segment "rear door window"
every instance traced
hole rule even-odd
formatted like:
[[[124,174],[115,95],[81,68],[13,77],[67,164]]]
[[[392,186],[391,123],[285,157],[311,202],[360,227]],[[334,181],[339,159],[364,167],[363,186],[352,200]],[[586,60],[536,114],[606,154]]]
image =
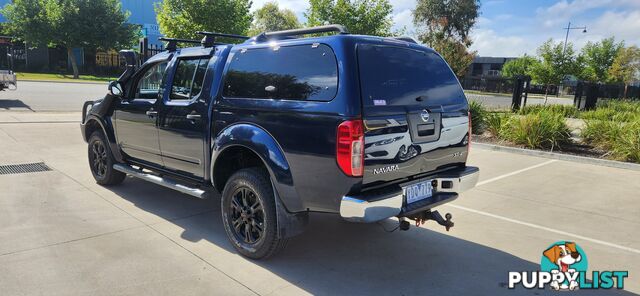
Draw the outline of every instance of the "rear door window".
[[[190,100],[194,97],[200,94],[209,59],[201,58],[203,59],[182,59],[178,60],[178,63],[171,87],[170,99],[171,101]]]
[[[337,62],[334,54],[330,47],[322,44],[304,45],[251,49],[238,51],[234,55],[226,75],[223,95],[227,97],[240,98],[301,100],[318,101],[330,101],[335,97],[338,85]]]
[[[360,74],[362,98],[364,106],[380,106],[387,105],[391,106],[414,105],[436,106],[441,105],[466,104],[466,100],[462,89],[456,77],[444,60],[436,53],[392,46],[381,45],[359,44],[357,49]]]

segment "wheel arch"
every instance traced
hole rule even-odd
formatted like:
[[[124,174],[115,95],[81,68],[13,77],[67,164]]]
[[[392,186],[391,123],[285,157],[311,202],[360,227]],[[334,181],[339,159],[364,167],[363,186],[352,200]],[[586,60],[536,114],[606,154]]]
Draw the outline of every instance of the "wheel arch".
[[[116,161],[121,162],[123,161],[123,158],[117,143],[114,130],[110,120],[106,119],[107,122],[103,122],[106,120],[93,115],[89,115],[83,125],[83,135],[85,142],[88,142],[92,134],[96,131],[101,131],[106,138],[109,143],[109,147]]]
[[[306,210],[302,201],[298,196],[294,188],[294,182],[290,166],[282,149],[275,139],[266,131],[260,127],[252,124],[242,123],[226,127],[212,142],[211,165],[210,172],[212,185],[221,193],[228,178],[238,169],[258,165],[263,166],[268,172],[277,193],[286,208],[290,212],[298,212]]]

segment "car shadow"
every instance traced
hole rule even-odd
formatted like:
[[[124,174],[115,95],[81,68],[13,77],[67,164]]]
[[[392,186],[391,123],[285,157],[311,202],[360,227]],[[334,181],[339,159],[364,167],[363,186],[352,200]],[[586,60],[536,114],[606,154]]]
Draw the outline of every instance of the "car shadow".
[[[26,109],[35,112],[31,107],[19,99],[0,99],[0,109],[10,110],[11,109]]]
[[[520,258],[507,252],[424,228],[411,227],[409,231],[397,231],[386,233],[398,224],[390,219],[381,224],[362,224],[346,222],[334,214],[318,214],[310,215],[310,223],[304,233],[291,239],[286,249],[271,259],[260,261],[241,259],[243,264],[254,264],[265,269],[308,293],[324,295],[513,295],[557,295],[556,291],[539,289],[527,290],[523,288],[507,289],[508,271],[539,271],[541,265]],[[231,253],[237,253],[231,245],[220,222],[220,208],[219,195],[215,194],[209,200],[199,200],[144,181],[130,177],[121,185],[107,188],[145,211],[170,222],[182,229],[181,238],[191,242],[207,241]],[[577,294],[598,295],[608,294],[619,295],[636,295],[622,290],[580,290]],[[233,263],[224,261],[209,262],[222,270]],[[203,258],[207,258],[206,254],[198,254]]]

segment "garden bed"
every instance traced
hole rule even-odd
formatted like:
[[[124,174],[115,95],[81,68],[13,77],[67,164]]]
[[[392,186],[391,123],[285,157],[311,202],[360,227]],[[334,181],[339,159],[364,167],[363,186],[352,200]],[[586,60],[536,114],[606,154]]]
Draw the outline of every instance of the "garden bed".
[[[478,142],[518,148],[523,148],[603,159],[615,160],[636,163],[640,163],[640,101],[614,100],[600,102],[596,110],[588,111],[580,111],[571,106],[532,106],[524,108],[517,113],[505,112],[488,112],[480,103],[470,102],[472,117],[474,140]]]

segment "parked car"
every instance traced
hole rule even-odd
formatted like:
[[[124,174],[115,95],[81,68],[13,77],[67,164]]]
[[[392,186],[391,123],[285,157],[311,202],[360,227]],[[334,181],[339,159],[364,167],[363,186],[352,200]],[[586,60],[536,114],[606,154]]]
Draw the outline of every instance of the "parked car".
[[[408,218],[420,222],[432,219],[448,228],[453,226],[449,215],[444,218],[432,208],[456,199],[460,193],[476,185],[479,169],[466,165],[470,144],[470,121],[468,104],[458,80],[438,53],[407,38],[398,39],[348,34],[341,25],[262,33],[253,37],[201,32],[204,36],[201,47],[177,48],[176,43],[191,41],[169,39],[168,51],[153,56],[138,68],[133,52],[122,52],[129,66],[120,78],[109,85],[110,92],[104,99],[86,103],[83,109],[82,134],[88,145],[89,164],[96,183],[115,186],[130,175],[203,199],[215,191],[221,193],[222,223],[230,241],[241,255],[256,259],[269,257],[284,247],[287,240],[304,229],[310,212],[334,213],[349,221],[372,223],[397,216],[404,231],[409,227]],[[247,39],[241,44],[218,44],[216,37]],[[304,34],[337,32],[330,36],[302,38]]]

